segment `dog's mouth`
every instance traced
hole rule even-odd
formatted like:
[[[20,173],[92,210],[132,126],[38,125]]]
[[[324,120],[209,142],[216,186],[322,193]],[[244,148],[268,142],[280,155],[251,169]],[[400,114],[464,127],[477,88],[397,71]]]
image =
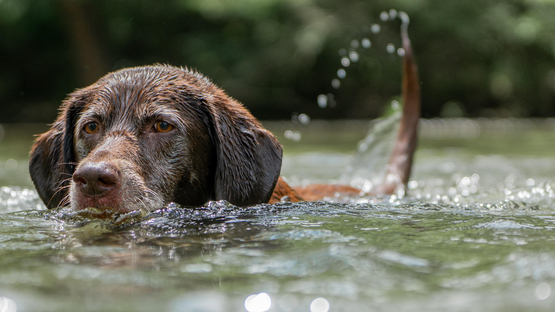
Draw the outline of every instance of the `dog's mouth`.
[[[119,196],[113,196],[108,198],[104,197],[92,197],[84,195],[77,187],[72,187],[70,204],[72,209],[76,211],[89,210],[108,212],[109,211],[117,213],[126,213],[138,210],[151,211],[162,207],[163,203],[159,200],[154,199],[144,196],[144,194],[138,194],[137,190],[131,190],[126,194],[116,194]]]
[[[88,194],[83,186],[77,183],[73,183],[71,190],[71,205],[73,209],[78,211],[90,208],[105,210],[110,210],[120,212],[126,212],[134,209],[126,206],[122,200],[121,192],[117,190],[108,194]]]
[[[78,194],[73,194],[71,202],[71,206],[74,210],[79,211],[87,209],[92,209],[102,211],[127,212],[135,209],[130,209],[130,207],[127,207],[109,199],[103,198],[99,198],[84,196],[78,189],[73,192]]]
[[[82,194],[73,194],[70,205],[73,210],[78,211],[82,211],[86,210],[91,211],[95,211],[99,213],[126,213],[134,211],[151,211],[162,207],[162,205],[158,205],[144,198],[138,198],[134,201],[117,200],[116,202],[108,202],[104,199],[98,200],[83,198]]]

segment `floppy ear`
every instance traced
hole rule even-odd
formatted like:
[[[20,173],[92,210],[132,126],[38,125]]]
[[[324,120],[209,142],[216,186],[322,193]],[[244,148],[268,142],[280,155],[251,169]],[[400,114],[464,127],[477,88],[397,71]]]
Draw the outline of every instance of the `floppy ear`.
[[[79,95],[78,91],[71,95],[63,104],[59,115],[56,121],[49,130],[38,137],[31,150],[30,155],[29,171],[33,182],[42,200],[48,208],[55,208],[62,204],[63,199],[67,194],[67,186],[75,168],[75,157],[73,143],[73,139],[76,121],[83,106],[83,98],[79,99],[75,96]]]
[[[243,106],[232,99],[226,98],[220,102],[208,106],[210,113],[211,121],[210,132],[216,148],[217,160],[214,185],[215,199],[219,200],[223,199],[239,206],[245,206],[269,202],[280,173],[282,158],[282,147],[275,137],[268,131],[263,128],[260,124]]]

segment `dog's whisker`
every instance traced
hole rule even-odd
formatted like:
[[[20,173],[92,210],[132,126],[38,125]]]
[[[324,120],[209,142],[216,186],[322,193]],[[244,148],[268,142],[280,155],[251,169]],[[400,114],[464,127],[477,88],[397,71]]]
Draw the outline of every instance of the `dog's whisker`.
[[[58,188],[57,186],[54,193],[47,204],[47,206],[49,205],[53,198],[57,195],[70,187],[70,185],[63,185],[66,181],[67,183],[69,179],[65,179],[61,181],[60,182]],[[67,194],[66,196],[68,196]],[[65,196],[64,197],[65,199]],[[63,198],[62,199],[63,201]]]

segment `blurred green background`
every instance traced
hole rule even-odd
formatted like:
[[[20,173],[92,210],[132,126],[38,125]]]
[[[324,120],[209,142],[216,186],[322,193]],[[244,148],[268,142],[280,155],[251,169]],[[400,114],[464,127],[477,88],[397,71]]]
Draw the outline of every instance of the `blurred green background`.
[[[407,12],[411,19],[409,31],[417,58],[422,83],[423,117],[546,117],[555,116],[555,1],[547,0],[398,0],[380,1],[326,0],[0,0],[0,122],[52,122],[57,114],[57,107],[67,93],[91,83],[108,72],[125,67],[159,63],[196,68],[244,104],[260,119],[289,119],[293,113],[304,113],[313,118],[371,118],[379,116],[388,102],[400,93],[400,57],[386,52],[386,44],[399,45],[399,20],[383,22],[379,13],[392,9]],[[348,67],[339,89],[334,89],[331,83],[341,65],[341,55],[355,49],[360,57]],[[333,94],[336,104],[321,108],[317,101],[318,94]],[[363,38],[369,39],[373,47],[366,49],[359,45]],[[371,31],[373,24],[380,24],[381,30],[377,35]]]

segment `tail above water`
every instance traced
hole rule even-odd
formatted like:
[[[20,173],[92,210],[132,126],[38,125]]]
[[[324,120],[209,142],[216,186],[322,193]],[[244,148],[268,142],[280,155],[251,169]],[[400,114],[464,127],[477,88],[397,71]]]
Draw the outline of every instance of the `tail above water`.
[[[412,166],[413,158],[417,143],[418,121],[419,123],[421,105],[419,80],[411,44],[408,34],[408,16],[402,16],[401,37],[404,51],[403,62],[403,76],[402,87],[403,111],[398,132],[390,158],[386,168],[386,172],[383,183],[375,189],[375,194],[393,194],[398,187],[407,184],[409,180]]]
[[[395,193],[397,189],[404,187],[409,181],[414,154],[417,143],[417,133],[420,114],[420,90],[416,64],[407,30],[409,21],[407,14],[399,14],[402,21],[401,30],[401,35],[404,52],[403,59],[403,79],[402,84],[403,110],[397,135],[387,166],[383,182],[370,190],[369,195],[383,195]],[[293,202],[319,200],[329,197],[333,198],[339,195],[356,195],[361,193],[361,189],[345,185],[337,185],[311,184],[307,186],[291,187],[280,177],[273,193],[270,203],[276,203],[284,200]]]

